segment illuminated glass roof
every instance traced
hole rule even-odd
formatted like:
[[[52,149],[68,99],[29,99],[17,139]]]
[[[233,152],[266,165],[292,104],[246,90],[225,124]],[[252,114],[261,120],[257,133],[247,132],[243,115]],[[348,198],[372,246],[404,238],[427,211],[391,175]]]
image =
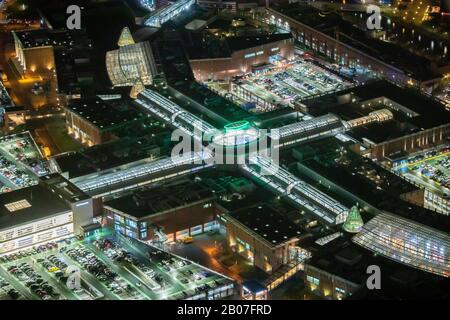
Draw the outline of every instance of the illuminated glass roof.
[[[253,156],[250,160],[250,165],[242,165],[242,169],[265,184],[277,193],[285,196],[314,215],[330,224],[339,224],[344,222],[348,214],[348,209],[343,205],[326,194],[293,175],[289,172],[273,163],[269,159],[258,156]]]
[[[386,213],[382,213],[371,220],[364,225],[361,232],[351,239],[359,245],[376,253],[409,266],[446,277],[450,277],[450,238],[447,234],[434,229],[394,215]]]
[[[251,127],[248,121],[239,121],[228,124],[224,128],[224,132],[215,135],[213,139],[214,143],[228,147],[229,146],[233,146],[244,145],[253,142],[257,140],[259,136],[258,129]]]

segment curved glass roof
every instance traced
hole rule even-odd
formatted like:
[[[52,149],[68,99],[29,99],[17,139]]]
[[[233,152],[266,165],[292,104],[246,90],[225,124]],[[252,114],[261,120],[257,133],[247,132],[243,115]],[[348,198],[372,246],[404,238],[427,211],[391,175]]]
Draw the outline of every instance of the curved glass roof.
[[[378,215],[364,225],[360,233],[353,237],[352,241],[359,245],[376,253],[409,266],[446,277],[450,277],[450,239],[449,235],[429,227],[416,223],[412,221],[389,213],[383,213]]]

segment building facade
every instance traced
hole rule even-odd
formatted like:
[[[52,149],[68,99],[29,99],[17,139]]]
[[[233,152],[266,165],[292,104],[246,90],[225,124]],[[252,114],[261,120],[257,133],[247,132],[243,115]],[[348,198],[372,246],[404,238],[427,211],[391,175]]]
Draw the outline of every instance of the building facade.
[[[88,120],[84,118],[69,108],[65,108],[65,112],[66,124],[68,134],[85,145],[89,147],[94,145],[98,145],[115,139],[115,136],[110,132],[105,131]]]
[[[220,216],[220,222],[225,226],[227,235],[227,243],[232,250],[251,262],[251,263],[265,272],[271,274],[292,261],[291,249],[295,246],[299,239],[288,232],[282,239],[272,240],[268,238],[276,237],[279,234],[284,234],[284,230],[276,231],[277,226],[272,228],[276,235],[269,235],[264,231],[257,227],[251,228],[244,222],[240,221],[235,217],[233,217],[234,213],[225,213]],[[255,221],[260,220],[256,218],[251,219]],[[281,228],[286,226],[279,226]]]
[[[151,240],[169,243],[216,229],[218,225],[216,221],[215,196],[202,185],[187,181],[183,181],[174,187],[164,186],[154,189],[136,191],[135,193],[105,202],[103,212],[105,222],[117,231],[130,237],[145,241]]]
[[[339,33],[334,37],[330,36],[288,16],[268,6],[267,15],[270,23],[290,32],[298,42],[309,48],[335,61],[340,64],[353,68],[353,67],[362,66],[371,70],[380,76],[390,81],[403,85],[410,85],[422,89],[426,89],[435,84],[439,83],[440,77],[433,79],[426,80],[416,79],[400,69],[394,66],[380,60],[376,57],[367,54],[339,40]]]
[[[192,70],[197,81],[218,80],[228,80],[233,77],[251,72],[253,66],[270,63],[270,58],[273,56],[278,55],[286,59],[292,59],[294,55],[294,42],[292,38],[289,38],[248,48],[233,51],[229,57],[217,58],[193,59],[189,60]]]
[[[9,254],[35,246],[77,235],[81,233],[81,226],[92,222],[92,200],[58,174],[44,176],[38,185],[14,191],[0,195],[0,201],[3,205],[0,208],[0,255]]]
[[[342,300],[347,298],[357,291],[361,286],[357,284],[338,276],[311,265],[305,263],[304,270],[304,280],[306,285],[310,292],[323,298],[333,300]]]

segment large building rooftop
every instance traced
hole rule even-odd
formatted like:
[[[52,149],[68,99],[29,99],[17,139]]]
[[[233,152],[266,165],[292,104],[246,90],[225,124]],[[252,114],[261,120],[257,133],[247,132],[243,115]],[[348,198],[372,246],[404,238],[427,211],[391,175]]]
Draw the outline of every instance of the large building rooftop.
[[[42,185],[36,185],[30,187],[3,194],[0,195],[0,230],[15,227],[27,223],[55,215],[70,211],[69,205],[57,195]]]
[[[294,37],[289,33],[276,33],[272,34],[263,34],[256,36],[241,36],[227,37],[226,40],[228,46],[232,52],[253,48],[272,43],[285,40],[290,40]]]
[[[145,115],[139,112],[135,108],[131,108],[125,103],[120,103],[105,101],[99,98],[91,98],[89,99],[74,100],[66,107],[71,111],[97,127],[103,131],[119,126],[122,126],[127,123],[138,120],[145,116]]]
[[[387,41],[383,41],[375,37],[370,36],[366,31],[359,28],[353,23],[344,19],[340,14],[324,10],[320,10],[310,6],[295,4],[273,5],[271,8],[301,23],[313,28],[318,31],[342,42],[364,53],[402,70],[413,77],[418,80],[431,80],[441,75],[432,68],[433,62],[427,58],[420,56],[401,46]]]
[[[364,116],[376,110],[387,109],[393,113],[394,119],[390,121],[379,123],[372,123],[352,129],[348,134],[359,140],[365,138],[375,143],[379,143],[405,136],[424,130],[433,128],[450,123],[450,114],[443,105],[438,102],[419,93],[413,89],[401,88],[386,81],[377,81],[368,84],[321,97],[304,101],[303,103],[308,107],[309,113],[315,116],[320,116],[329,113],[334,113],[344,120],[350,120]]]
[[[123,165],[152,156],[156,157],[160,155],[160,148],[158,144],[162,144],[158,137],[145,136],[136,139],[126,138],[116,141],[80,150],[76,152],[71,152],[58,155],[52,158],[59,168],[62,174],[66,175],[70,179],[84,176]]]
[[[184,179],[174,183],[157,186],[152,186],[118,198],[107,201],[105,205],[113,208],[138,219],[144,218],[148,216],[166,211],[174,210],[184,206],[189,206],[201,201],[206,201],[215,199],[214,193],[203,184]]]
[[[24,48],[33,48],[40,47],[49,46],[68,49],[72,49],[78,47],[88,47],[92,43],[86,36],[84,32],[80,31],[71,31],[63,29],[58,30],[40,29],[36,29],[32,30],[29,30],[14,32]]]

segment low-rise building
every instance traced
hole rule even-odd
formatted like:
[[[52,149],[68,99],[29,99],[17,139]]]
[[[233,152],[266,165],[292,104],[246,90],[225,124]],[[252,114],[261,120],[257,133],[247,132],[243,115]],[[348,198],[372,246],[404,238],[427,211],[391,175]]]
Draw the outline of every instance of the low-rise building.
[[[195,35],[191,35],[194,42],[188,53],[189,57],[189,62],[195,77],[197,81],[218,80],[228,80],[235,76],[251,72],[253,67],[270,63],[272,57],[279,56],[285,59],[291,59],[294,55],[294,41],[292,37],[289,33],[249,36],[238,36],[226,38],[224,40],[212,39],[205,41],[205,36],[203,35],[195,41]]]
[[[65,108],[66,125],[68,134],[81,142],[85,145],[90,146],[101,144],[113,140],[117,139],[114,131],[137,123],[143,119],[144,115],[132,108],[130,108],[124,103],[115,103],[98,98],[92,99],[72,100]]]
[[[36,245],[76,235],[81,230],[81,226],[92,221],[92,200],[60,175],[55,174],[42,177],[40,184],[0,195],[0,255],[12,253]]]
[[[450,135],[450,115],[443,105],[429,97],[422,95],[416,90],[409,88],[402,88],[385,81],[377,81],[342,91],[338,94],[331,94],[301,102],[306,106],[308,112],[314,116],[320,116],[330,112],[336,114],[343,120],[358,118],[362,115],[367,115],[371,112],[382,109],[388,109],[393,115],[393,119],[384,122],[361,125],[350,130],[347,134],[360,142],[361,148],[356,148],[371,158],[382,161],[389,157],[394,157],[402,153],[408,154],[445,143]]]
[[[200,183],[184,179],[173,183],[160,186],[155,186],[145,189],[117,198],[104,202],[104,217],[107,223],[117,231],[130,237],[145,241],[151,240],[165,242],[171,242],[212,230],[217,227],[214,201],[216,196],[207,187]]]
[[[221,215],[221,221],[226,226],[228,244],[234,251],[250,261],[253,264],[267,273],[271,274],[284,265],[286,265],[293,260],[291,251],[298,241],[301,235],[300,228],[273,209],[266,205],[257,206],[231,212],[227,212]]]

